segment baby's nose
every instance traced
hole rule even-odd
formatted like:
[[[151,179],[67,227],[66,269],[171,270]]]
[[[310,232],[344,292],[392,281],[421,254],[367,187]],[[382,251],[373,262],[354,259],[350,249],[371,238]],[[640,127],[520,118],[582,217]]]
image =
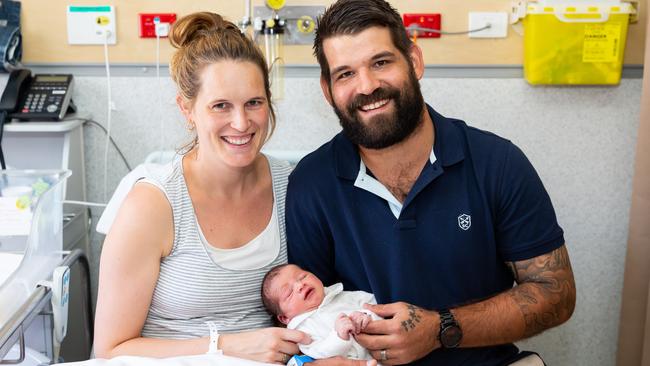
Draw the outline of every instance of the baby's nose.
[[[297,289],[299,293],[302,293],[305,287],[303,282],[300,280],[296,282]]]

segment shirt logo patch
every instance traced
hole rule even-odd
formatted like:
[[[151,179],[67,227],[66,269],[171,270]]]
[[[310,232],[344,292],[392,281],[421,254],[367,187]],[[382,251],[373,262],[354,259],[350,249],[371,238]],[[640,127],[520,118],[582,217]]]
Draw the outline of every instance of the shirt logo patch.
[[[461,229],[465,231],[467,231],[471,226],[471,216],[466,214],[462,214],[458,216],[458,224]]]

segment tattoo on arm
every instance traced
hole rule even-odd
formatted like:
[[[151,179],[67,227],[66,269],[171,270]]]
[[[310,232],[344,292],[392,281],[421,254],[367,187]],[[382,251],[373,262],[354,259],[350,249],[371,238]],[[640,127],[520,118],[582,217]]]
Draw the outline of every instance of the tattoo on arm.
[[[515,262],[509,262],[508,265],[514,272],[517,285],[509,293],[518,306],[524,318],[525,324],[524,337],[530,337],[567,320],[572,314],[575,304],[575,284],[568,254],[564,245],[550,253],[527,260]]]
[[[405,331],[407,332],[415,328],[415,327],[421,320],[421,315],[417,313],[422,311],[421,309],[413,305],[410,304],[406,307],[408,307],[409,313],[409,318],[406,320],[401,322],[401,324]]]

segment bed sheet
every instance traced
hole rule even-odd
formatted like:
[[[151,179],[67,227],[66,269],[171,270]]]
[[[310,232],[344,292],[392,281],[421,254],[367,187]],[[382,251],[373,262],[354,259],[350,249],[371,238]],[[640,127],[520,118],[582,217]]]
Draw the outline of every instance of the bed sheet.
[[[158,358],[153,358],[130,356],[122,356],[109,359],[93,359],[85,361],[70,363],[59,364],[69,366],[270,366],[274,364],[263,363],[232,357],[220,355],[206,355],[186,356],[160,359]]]

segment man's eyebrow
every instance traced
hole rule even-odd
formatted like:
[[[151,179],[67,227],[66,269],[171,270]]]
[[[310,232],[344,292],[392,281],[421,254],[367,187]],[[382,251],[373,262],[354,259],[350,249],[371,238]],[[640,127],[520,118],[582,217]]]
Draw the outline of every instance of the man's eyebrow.
[[[339,66],[333,69],[330,73],[331,75],[335,75],[344,70],[349,68],[349,66],[347,65],[342,65],[344,66]]]
[[[383,51],[385,52],[381,52],[375,55],[370,59],[375,60],[388,57],[390,58],[395,57],[395,54],[389,51]]]

